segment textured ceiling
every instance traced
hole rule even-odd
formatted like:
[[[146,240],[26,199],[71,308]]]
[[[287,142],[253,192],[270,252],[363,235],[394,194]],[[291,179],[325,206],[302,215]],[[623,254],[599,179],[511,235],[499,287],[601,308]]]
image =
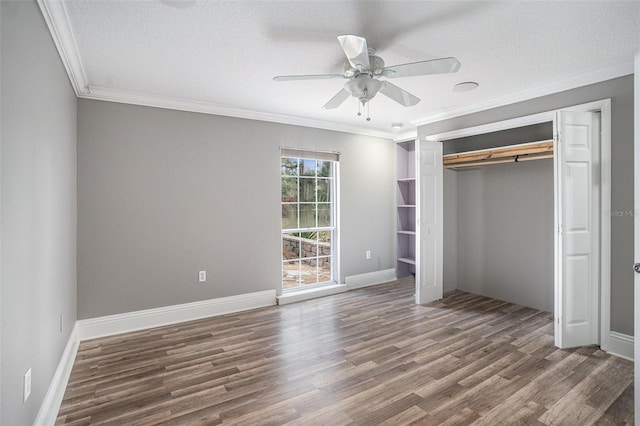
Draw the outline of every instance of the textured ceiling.
[[[69,0],[63,2],[75,47],[67,42],[66,51],[76,50],[85,82],[94,93],[109,88],[113,98],[129,93],[212,105],[233,115],[242,112],[271,114],[278,121],[308,119],[371,133],[391,133],[391,122],[404,122],[406,130],[430,118],[474,105],[487,105],[515,94],[538,93],[542,87],[556,87],[558,81],[568,81],[577,76],[604,76],[629,73],[634,52],[640,48],[640,2],[600,2],[550,1],[534,2],[276,1],[123,0],[119,1]],[[415,107],[405,108],[378,94],[370,103],[371,123],[357,116],[357,102],[351,98],[335,111],[320,108],[343,86],[346,79],[276,82],[271,79],[277,75],[328,73],[341,73],[345,59],[335,36],[343,34],[363,35],[388,65],[452,56],[460,60],[462,67],[457,74],[399,78],[392,82],[422,99]],[[477,81],[480,85],[476,91],[461,93],[451,91],[453,85],[465,81]]]

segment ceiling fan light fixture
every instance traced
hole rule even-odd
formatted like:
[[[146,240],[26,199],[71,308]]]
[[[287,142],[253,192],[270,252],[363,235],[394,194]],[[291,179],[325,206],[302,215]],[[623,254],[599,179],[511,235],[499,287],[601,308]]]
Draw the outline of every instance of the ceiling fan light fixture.
[[[371,100],[378,92],[382,88],[383,84],[378,80],[371,78],[355,78],[345,84],[345,89],[354,97],[364,104]]]
[[[457,84],[453,87],[453,91],[456,92],[465,92],[470,91],[475,89],[480,85],[476,82],[472,82],[471,81],[467,82],[462,82]]]

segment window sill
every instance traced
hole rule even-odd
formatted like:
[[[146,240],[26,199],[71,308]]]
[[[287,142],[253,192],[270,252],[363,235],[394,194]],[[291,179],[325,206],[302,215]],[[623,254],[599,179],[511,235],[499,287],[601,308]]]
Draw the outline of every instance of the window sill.
[[[334,284],[310,289],[284,293],[277,298],[279,305],[283,305],[316,298],[346,292],[348,288],[345,284]]]

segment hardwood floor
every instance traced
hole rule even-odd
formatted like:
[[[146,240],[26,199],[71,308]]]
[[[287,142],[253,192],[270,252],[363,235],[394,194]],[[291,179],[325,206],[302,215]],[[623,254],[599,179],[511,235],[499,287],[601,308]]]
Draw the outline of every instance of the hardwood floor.
[[[407,424],[444,425],[554,424],[579,425],[633,425],[633,364],[592,347],[561,351],[553,346],[552,314],[458,291],[429,306],[414,306],[412,281],[401,281],[295,304],[251,311],[87,341],[81,343],[57,421],[59,425],[186,424],[396,425]]]

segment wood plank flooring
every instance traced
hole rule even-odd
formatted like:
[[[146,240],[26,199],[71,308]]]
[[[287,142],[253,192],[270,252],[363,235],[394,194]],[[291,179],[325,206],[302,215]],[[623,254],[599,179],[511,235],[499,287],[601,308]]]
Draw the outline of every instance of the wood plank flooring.
[[[273,307],[81,342],[57,421],[58,425],[155,425],[159,424],[316,425],[467,425],[529,424],[534,425],[633,425],[633,364],[592,347],[560,351],[553,346],[552,314],[458,291],[429,306],[414,305],[412,280],[400,281],[286,306]]]

